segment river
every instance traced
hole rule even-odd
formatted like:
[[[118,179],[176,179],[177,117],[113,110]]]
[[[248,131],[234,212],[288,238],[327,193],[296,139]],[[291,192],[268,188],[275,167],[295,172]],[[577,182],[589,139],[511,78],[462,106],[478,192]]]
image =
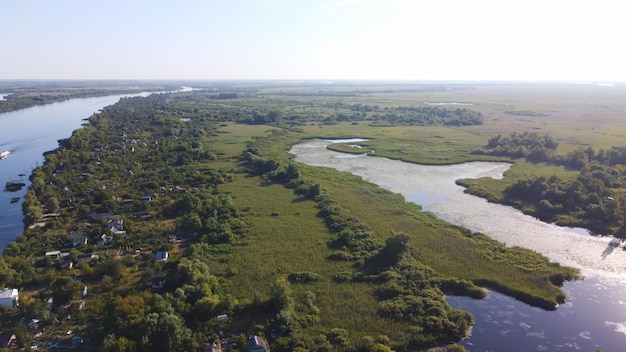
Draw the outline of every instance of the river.
[[[105,107],[116,103],[123,97],[147,96],[151,94],[168,93],[170,92],[141,92],[134,94],[125,94],[97,97],[72,99],[61,102],[46,104],[0,114],[0,151],[6,150],[10,152],[9,156],[4,159],[0,160],[0,186],[3,190],[0,197],[0,251],[23,233],[23,215],[21,207],[26,190],[29,183],[28,178],[33,169],[44,162],[43,153],[56,149],[58,145],[58,140],[70,137],[72,132],[87,122],[83,120]],[[18,191],[8,193],[4,188],[7,181],[13,181],[25,183],[25,187]],[[187,92],[197,89],[189,87],[182,87],[177,92]]]
[[[425,211],[431,212],[447,221],[485,234],[508,245],[530,248],[561,264],[579,268],[586,278],[579,281],[566,283],[563,288],[569,299],[555,311],[547,311],[529,306],[491,290],[484,300],[475,300],[463,297],[448,297],[448,302],[455,307],[471,311],[476,319],[471,336],[459,343],[472,351],[594,351],[598,348],[608,351],[624,351],[626,344],[626,253],[621,246],[617,248],[610,245],[611,238],[592,236],[581,229],[564,228],[541,222],[510,207],[489,203],[483,199],[464,193],[462,187],[455,184],[456,179],[488,177],[500,178],[511,165],[504,163],[468,163],[446,166],[425,166],[373,156],[344,154],[328,150],[326,146],[334,141],[314,140],[296,145],[290,150],[296,161],[315,166],[328,167],[349,172],[396,193],[402,194],[406,200],[420,204]],[[341,141],[359,144],[362,139]]]
[[[575,231],[541,223],[510,208],[488,203],[482,199],[462,193],[462,188],[453,183],[455,179],[473,177],[500,177],[509,165],[495,163],[467,164],[439,167],[415,165],[376,157],[355,156],[328,151],[325,147],[330,141],[300,143],[292,149],[297,161],[313,165],[332,167],[359,175],[367,180],[404,195],[406,199],[422,205],[425,210],[430,211],[447,220],[487,234],[510,245],[528,246],[561,263],[577,267],[588,277],[584,280],[566,283],[564,288],[569,300],[555,311],[549,312],[526,305],[496,292],[490,292],[484,300],[474,300],[462,297],[447,297],[451,305],[473,312],[477,320],[471,336],[460,343],[472,351],[594,351],[597,347],[607,351],[623,351],[626,344],[626,278],[624,274],[625,252],[621,247],[613,250],[607,245],[610,239],[591,236]],[[80,127],[84,119],[106,106],[116,103],[122,97],[131,95],[115,95],[104,97],[76,99],[0,114],[0,150],[8,150],[12,153],[0,163],[0,186],[11,180],[21,180],[28,184],[27,178],[32,169],[44,161],[43,153],[58,147],[58,140],[69,137],[72,131]],[[0,198],[0,249],[21,234],[23,230],[21,204],[26,188],[16,192],[3,192]],[[519,229],[520,233],[510,233],[509,229]],[[17,202],[11,203],[11,198],[19,198]]]
[[[83,119],[87,118],[104,107],[116,103],[121,97],[145,96],[151,93],[140,93],[76,99],[37,106],[10,112],[0,113],[0,151],[5,150],[10,152],[9,156],[0,161],[0,186],[3,190],[7,181],[17,181],[29,184],[28,178],[33,168],[43,163],[44,159],[43,153],[57,148],[59,139],[67,138],[84,123]],[[0,249],[3,249],[23,232],[23,215],[21,207],[27,186],[16,192],[2,191],[0,198]]]

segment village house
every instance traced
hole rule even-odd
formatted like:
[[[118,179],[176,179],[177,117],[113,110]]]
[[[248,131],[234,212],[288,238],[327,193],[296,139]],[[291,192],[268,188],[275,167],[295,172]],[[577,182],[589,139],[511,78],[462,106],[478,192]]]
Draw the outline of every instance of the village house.
[[[77,231],[70,231],[70,232],[67,237],[68,241],[70,241],[72,245],[73,248],[78,247],[84,244],[87,244],[87,236]]]
[[[7,349],[12,348],[16,341],[16,336],[13,334],[3,333],[1,334],[0,335],[0,349]]]
[[[62,260],[67,261],[70,257],[70,253],[68,252],[61,252],[57,250],[55,251],[51,251],[45,252],[45,257],[47,257],[51,258],[53,262]]]
[[[108,222],[107,226],[114,235],[120,236],[124,237],[126,235],[126,231],[124,230],[123,221],[118,215],[116,215]]]
[[[19,303],[18,304],[19,296],[18,289],[5,288],[4,290],[0,291],[0,307],[16,307]]]
[[[267,344],[263,338],[255,335],[247,339],[246,350],[248,352],[270,352],[269,348]]]
[[[123,219],[118,215],[114,215],[116,216],[112,216],[110,220],[108,222],[107,226],[109,229],[113,229],[113,228],[119,231],[120,231],[124,230],[123,223]]]
[[[33,333],[35,333],[39,331],[41,327],[41,321],[38,319],[34,319],[34,318],[30,320],[27,325],[28,332]]]
[[[58,349],[75,349],[83,344],[84,340],[80,337],[76,336],[70,334],[70,335],[61,336],[57,336],[54,342],[49,346],[53,349],[55,348]]]
[[[108,220],[112,219],[114,215],[110,212],[98,213],[94,211],[90,213],[90,216],[93,218],[98,218]]]
[[[78,255],[77,262],[77,264],[86,264],[96,260],[99,259],[99,255],[98,254],[86,253],[87,254],[82,254]]]
[[[216,315],[216,319],[218,323],[223,323],[228,321],[229,319],[228,315],[226,314]]]
[[[205,347],[205,351],[208,352],[221,352],[223,351],[221,345],[222,344],[218,341],[216,341],[212,343],[207,343]]]
[[[113,240],[113,236],[109,236],[105,234],[102,234],[100,237],[100,241],[99,239],[98,244],[102,246],[106,245]]]
[[[155,257],[154,261],[157,262],[165,262],[168,260],[169,254],[167,251],[157,251],[155,255]]]
[[[44,253],[45,257],[50,257],[53,261],[58,260],[61,258],[61,252],[57,250],[53,251],[49,251]]]

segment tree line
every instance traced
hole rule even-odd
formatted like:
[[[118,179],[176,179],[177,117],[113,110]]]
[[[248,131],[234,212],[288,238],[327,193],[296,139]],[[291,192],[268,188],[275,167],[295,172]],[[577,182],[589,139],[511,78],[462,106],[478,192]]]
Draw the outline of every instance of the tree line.
[[[626,199],[621,191],[626,185],[624,174],[626,167],[626,147],[612,147],[608,150],[602,149],[596,150],[592,147],[580,148],[563,155],[557,152],[558,143],[553,137],[532,132],[514,133],[507,136],[498,135],[489,139],[487,145],[476,153],[527,159],[532,162],[542,162],[563,166],[570,169],[578,170],[578,175],[572,179],[563,179],[557,176],[548,177],[538,176],[516,181],[505,189],[503,202],[514,206],[545,221],[558,223],[571,226],[582,226],[601,234],[611,234],[621,237],[626,237],[626,229],[624,225],[626,218]]]

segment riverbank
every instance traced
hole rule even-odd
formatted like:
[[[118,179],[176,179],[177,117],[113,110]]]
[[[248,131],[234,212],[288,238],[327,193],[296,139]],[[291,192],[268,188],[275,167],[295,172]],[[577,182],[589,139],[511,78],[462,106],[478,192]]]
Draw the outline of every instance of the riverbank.
[[[151,311],[162,309],[161,292],[189,292],[187,305],[190,310],[174,310],[172,319],[181,323],[177,330],[189,331],[182,317],[193,316],[208,320],[217,313],[237,317],[237,326],[219,327],[246,336],[255,328],[284,309],[299,319],[269,323],[268,328],[280,324],[299,324],[300,320],[309,319],[316,323],[291,338],[297,341],[319,336],[317,324],[328,329],[367,323],[367,333],[387,335],[399,347],[428,346],[461,338],[464,330],[454,324],[471,325],[471,315],[446,306],[439,288],[439,277],[431,273],[432,297],[425,295],[424,301],[438,311],[437,318],[446,315],[445,326],[431,327],[428,334],[404,334],[418,321],[420,326],[430,316],[424,312],[409,321],[393,317],[393,328],[380,319],[381,308],[370,304],[362,305],[359,316],[341,316],[348,322],[335,324],[334,309],[376,299],[372,291],[379,283],[354,279],[349,286],[334,278],[352,269],[349,261],[327,260],[332,250],[323,244],[330,237],[311,202],[301,200],[294,206],[297,197],[291,189],[275,184],[271,189],[263,186],[264,178],[251,174],[242,179],[239,175],[249,172],[234,159],[225,158],[213,124],[204,125],[191,118],[166,118],[153,113],[170,97],[127,98],[90,118],[90,124],[76,131],[53,153],[46,154],[46,162],[31,173],[32,183],[24,203],[27,223],[46,218],[46,226],[30,228],[5,250],[7,284],[20,287],[23,308],[11,313],[11,321],[17,323],[46,297],[54,296],[55,311],[46,313],[53,317],[72,315],[76,319],[48,329],[44,337],[68,328],[95,341],[102,340],[101,329],[142,343],[144,336],[130,336],[120,312],[92,308],[98,304],[116,307],[125,304],[116,297],[136,297],[133,303]],[[213,146],[204,150],[188,145],[186,140],[175,138],[162,124],[198,133],[210,131],[213,138],[202,141]],[[301,304],[320,304],[308,313],[297,310],[290,304],[275,306],[284,299],[282,291],[270,285],[254,286],[257,281],[281,284],[286,277],[296,277],[287,284],[298,294],[284,293]],[[273,249],[263,250],[263,261],[252,267],[247,247],[260,248],[259,240]],[[81,315],[68,313],[79,299],[92,309]],[[159,290],[149,285],[153,275],[166,278],[168,285]],[[209,323],[200,327],[202,336],[210,336],[218,329]],[[130,129],[128,137],[104,133],[110,126],[115,130]],[[238,135],[239,155],[244,151],[247,138]],[[315,303],[308,292],[322,292],[323,301]],[[87,321],[106,322],[96,330],[85,326]],[[238,280],[248,287],[228,293]],[[127,168],[131,160],[142,160],[141,167]],[[155,259],[155,255],[166,252],[167,264]],[[301,252],[307,248],[318,248],[312,257]],[[353,330],[351,340],[357,341],[363,332]],[[278,272],[270,260],[277,260],[284,269]],[[412,308],[389,304],[391,311]],[[352,300],[336,293],[353,291]],[[82,292],[70,277],[80,277]],[[450,285],[463,286],[472,284],[445,280]],[[221,189],[228,183],[235,184],[226,194]],[[245,215],[234,205],[233,198],[238,199]],[[302,229],[288,231],[277,230],[295,226]],[[214,302],[209,305],[196,304],[198,300]],[[255,186],[255,193],[248,192],[248,184]],[[250,317],[240,311],[256,312]],[[377,238],[372,249],[381,245]],[[261,303],[251,299],[260,295]],[[120,324],[105,324],[120,319]],[[262,224],[273,224],[268,230]],[[266,230],[274,235],[267,238]],[[428,273],[431,269],[418,267]],[[196,291],[198,287],[210,290]]]
[[[89,125],[78,130],[33,173],[33,197],[28,197],[27,213],[32,221],[38,218],[37,210],[63,216],[49,219],[45,227],[32,229],[8,248],[4,259],[14,275],[9,283],[25,294],[20,310],[10,313],[16,324],[35,307],[46,307],[45,299],[67,288],[88,309],[80,313],[63,309],[79,309],[80,304],[49,313],[46,324],[56,318],[64,324],[47,326],[46,334],[64,333],[68,328],[98,344],[131,341],[137,346],[168,336],[171,331],[180,331],[184,344],[201,345],[220,331],[240,337],[274,329],[281,339],[268,341],[274,346],[305,347],[343,337],[351,343],[345,350],[372,348],[361,344],[372,336],[384,336],[379,343],[397,350],[416,350],[410,346],[426,347],[460,334],[450,322],[457,318],[467,323],[469,316],[445,304],[443,292],[468,285],[476,279],[491,279],[532,297],[545,297],[549,310],[564,299],[563,293],[554,283],[573,276],[571,271],[528,250],[510,247],[441,220],[402,197],[347,173],[295,163],[284,151],[307,134],[279,125],[253,125],[255,99],[208,92],[189,94],[127,99],[91,117]],[[129,320],[126,312],[152,312],[148,315],[175,324],[158,335],[141,336],[145,326],[156,321],[141,313]],[[378,252],[394,254],[385,248],[409,249],[397,265]],[[415,322],[407,312],[416,312],[425,305],[436,304],[437,315],[415,314]],[[441,336],[436,324],[444,312],[452,334]],[[336,233],[332,223],[339,218],[357,231]],[[415,195],[436,201],[446,196],[418,191]],[[241,164],[245,153],[253,153],[253,167]],[[165,278],[165,287],[152,288],[154,278]],[[337,133],[332,125],[321,131],[321,124],[309,127],[322,132]],[[216,322],[214,316],[227,314],[229,322]],[[310,198],[317,192],[328,193],[332,198]],[[412,284],[428,290],[415,296]],[[81,277],[80,287],[72,284],[71,277]],[[321,216],[320,206],[324,205],[326,213],[340,216]],[[363,157],[343,154],[344,159],[358,159]],[[89,295],[79,297],[85,285]],[[165,256],[168,262],[154,261]],[[428,178],[441,179],[438,173]],[[188,350],[177,344],[176,350]]]
[[[454,307],[471,311],[476,319],[471,335],[459,343],[471,350],[508,350],[513,345],[530,350],[592,350],[600,348],[606,351],[619,350],[626,340],[626,323],[623,318],[625,314],[622,298],[626,291],[621,248],[611,251],[610,238],[590,236],[580,229],[569,229],[547,224],[527,216],[512,208],[490,203],[483,199],[466,194],[454,181],[459,177],[487,177],[500,178],[511,164],[476,164],[475,168],[465,169],[450,165],[451,172],[445,172],[446,167],[423,166],[361,155],[338,154],[323,147],[331,140],[317,143],[307,141],[292,149],[296,160],[320,167],[331,167],[356,174],[393,192],[401,194],[409,201],[422,204],[424,210],[431,211],[444,219],[488,234],[510,246],[523,245],[542,251],[552,260],[573,265],[581,270],[587,278],[564,283],[563,289],[567,295],[567,300],[552,312],[538,310],[497,292],[490,292],[481,300],[452,296],[447,299]],[[346,143],[358,145],[360,140],[356,139]],[[530,231],[526,231],[526,222],[530,223]],[[467,202],[468,197],[477,202]],[[490,204],[496,207],[493,211]]]
[[[109,96],[74,99],[10,112],[0,113],[0,125],[4,126],[0,132],[0,149],[10,150],[10,156],[0,162],[0,184],[4,185],[8,182],[14,181],[30,185],[29,177],[33,169],[45,162],[44,154],[59,147],[59,140],[67,138],[85,123],[84,119],[89,117],[100,109],[117,102],[128,95],[114,95]],[[11,192],[3,192],[0,198],[0,249],[4,249],[7,245],[24,232],[22,205],[28,187],[24,188]]]
[[[349,158],[344,154],[331,154],[326,148],[330,141],[318,141],[308,146],[319,148],[317,153],[298,154],[295,160],[315,165],[331,167],[358,175],[395,193],[403,195],[407,200],[421,205],[424,210],[433,212],[446,221],[469,228],[474,231],[486,234],[492,238],[509,246],[518,246],[534,250],[559,263],[579,269],[586,276],[617,277],[625,277],[626,252],[619,246],[613,245],[611,237],[593,236],[583,233],[578,229],[569,229],[546,223],[523,214],[514,208],[489,202],[483,199],[464,193],[464,188],[456,184],[456,179],[487,177],[501,179],[511,163],[470,163],[445,166],[430,166],[391,160],[383,157],[369,157],[361,154]],[[391,174],[388,170],[395,170]]]
[[[84,81],[80,80],[70,81],[65,81],[63,85],[53,81],[38,81],[21,80],[17,81],[0,81],[0,90],[7,93],[1,95],[0,104],[0,113],[14,111],[42,105],[67,101],[73,99],[79,99],[117,95],[123,95],[130,96],[146,92],[170,91],[179,89],[180,85],[170,82],[153,82],[149,84],[129,81]]]

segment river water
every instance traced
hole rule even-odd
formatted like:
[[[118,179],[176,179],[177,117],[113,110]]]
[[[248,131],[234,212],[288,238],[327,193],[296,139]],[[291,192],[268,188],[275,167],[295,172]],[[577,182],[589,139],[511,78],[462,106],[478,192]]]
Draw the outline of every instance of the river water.
[[[81,127],[85,119],[105,107],[116,103],[123,97],[147,96],[153,94],[180,92],[187,92],[197,89],[183,86],[180,90],[169,92],[141,92],[134,94],[126,94],[87,98],[72,99],[61,102],[47,104],[5,113],[0,113],[0,151],[6,150],[10,152],[7,158],[0,160],[0,189],[4,189],[0,196],[0,252],[23,232],[23,215],[21,207],[26,190],[29,184],[28,177],[33,169],[44,162],[43,153],[56,149],[58,145],[58,140],[70,137],[72,132]],[[9,192],[5,191],[5,184],[9,181],[23,182],[27,185],[19,191]]]
[[[488,203],[482,199],[463,193],[463,189],[454,182],[457,178],[500,177],[510,165],[495,163],[472,163],[450,166],[421,166],[377,157],[355,156],[328,151],[325,147],[331,141],[312,141],[295,146],[292,150],[297,161],[313,165],[331,167],[359,175],[367,180],[404,195],[406,199],[422,205],[424,210],[430,211],[451,222],[482,232],[510,245],[518,245],[534,249],[563,264],[579,268],[587,276],[585,280],[566,283],[564,288],[569,300],[555,311],[549,312],[526,305],[496,292],[490,292],[484,300],[474,300],[462,297],[447,297],[451,305],[472,312],[477,320],[471,336],[460,343],[472,351],[592,351],[598,348],[608,351],[623,351],[626,344],[626,252],[621,248],[613,249],[608,244],[610,239],[590,236],[573,229],[565,229],[539,222],[508,207]],[[121,97],[130,95],[115,95],[104,97],[76,99],[0,114],[0,150],[8,150],[12,153],[0,163],[0,188],[9,180],[20,180],[28,184],[28,176],[32,169],[44,161],[43,153],[58,147],[58,140],[69,137],[72,131],[80,127],[84,119],[106,106],[116,103]],[[2,192],[0,199],[0,250],[20,235],[23,231],[21,204],[26,188],[16,192]]]
[[[17,181],[29,184],[28,178],[33,168],[43,163],[44,159],[43,153],[57,148],[59,139],[67,138],[84,123],[83,119],[87,118],[104,107],[116,103],[121,97],[145,96],[150,93],[140,93],[132,95],[121,95],[76,99],[43,105],[0,114],[0,151],[7,150],[11,153],[8,157],[0,161],[0,188],[4,190],[0,195],[0,251],[23,232],[23,215],[21,206],[27,187],[15,192],[7,192],[4,188],[7,181]]]
[[[448,302],[455,307],[471,311],[477,319],[471,336],[460,343],[472,351],[594,351],[598,348],[608,351],[626,351],[626,253],[621,246],[616,248],[610,245],[611,238],[592,236],[582,229],[563,228],[541,222],[510,207],[489,203],[484,199],[464,193],[462,187],[455,184],[456,179],[486,177],[501,178],[511,164],[481,162],[444,166],[425,166],[372,156],[344,154],[328,150],[326,146],[334,141],[315,140],[295,145],[290,152],[295,155],[295,160],[309,165],[327,167],[349,172],[396,193],[402,194],[406,200],[420,204],[425,211],[431,212],[447,221],[485,234],[508,245],[530,248],[561,264],[579,268],[586,278],[579,281],[566,283],[563,288],[569,299],[555,311],[546,311],[532,307],[496,292],[490,292],[484,300],[475,300],[463,297],[448,297]],[[358,144],[362,139],[340,141]]]

